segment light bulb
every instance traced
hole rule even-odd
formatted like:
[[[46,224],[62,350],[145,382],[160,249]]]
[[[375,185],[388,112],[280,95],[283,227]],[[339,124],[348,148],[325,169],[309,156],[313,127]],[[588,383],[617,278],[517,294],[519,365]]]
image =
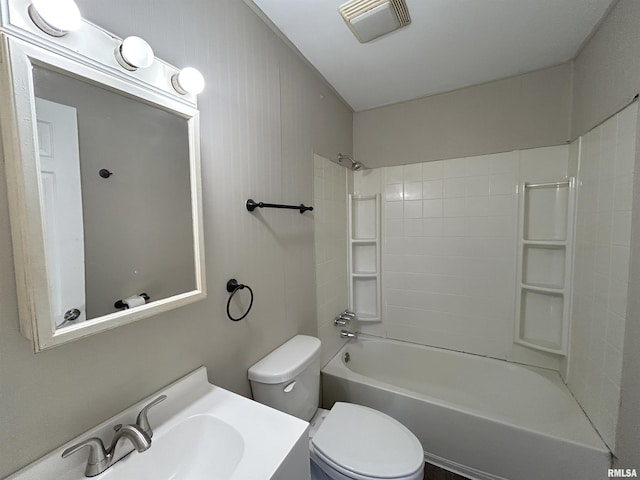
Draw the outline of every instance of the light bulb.
[[[186,67],[178,73],[173,75],[171,80],[174,88],[177,92],[184,95],[188,94],[192,94],[196,95],[204,91],[205,81],[201,73],[197,69],[190,67]]]
[[[81,25],[82,18],[79,10],[74,0],[33,0],[28,9],[29,15],[36,26],[46,33],[52,36],[60,37],[65,35],[71,31],[77,30]]]
[[[146,41],[139,37],[133,36],[129,36],[123,40],[123,42],[115,49],[115,56],[119,64],[124,68],[131,71],[135,71],[139,68],[145,68],[151,66],[154,61],[154,54],[152,48]]]

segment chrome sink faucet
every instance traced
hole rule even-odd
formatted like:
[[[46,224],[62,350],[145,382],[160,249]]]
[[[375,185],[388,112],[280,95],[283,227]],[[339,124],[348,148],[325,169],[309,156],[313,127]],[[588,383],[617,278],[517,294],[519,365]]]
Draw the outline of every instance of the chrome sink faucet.
[[[66,449],[62,454],[63,459],[85,447],[89,447],[89,454],[85,474],[86,477],[93,477],[103,472],[118,461],[114,459],[116,447],[122,438],[129,439],[135,450],[139,452],[143,452],[150,448],[152,442],[151,439],[153,433],[148,421],[147,414],[149,409],[166,399],[166,395],[161,395],[143,408],[137,416],[136,424],[123,425],[119,424],[114,426],[115,434],[108,449],[105,449],[104,445],[101,439],[97,437],[93,437],[82,441]],[[119,460],[124,457],[118,457]]]

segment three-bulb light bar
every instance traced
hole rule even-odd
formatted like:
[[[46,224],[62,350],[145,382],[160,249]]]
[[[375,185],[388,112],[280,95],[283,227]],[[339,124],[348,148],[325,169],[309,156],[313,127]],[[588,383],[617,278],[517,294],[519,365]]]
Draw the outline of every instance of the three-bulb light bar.
[[[28,14],[35,25],[46,34],[56,37],[61,37],[71,32],[79,29],[82,25],[82,18],[78,7],[74,0],[33,0],[28,9]],[[118,64],[128,71],[135,71],[141,68],[146,68],[152,65],[155,57],[151,46],[142,38],[135,36],[128,36],[115,49],[114,54]],[[205,83],[203,76],[197,69],[187,66],[172,76],[171,83],[175,91],[182,95],[192,94],[196,95],[204,91]]]

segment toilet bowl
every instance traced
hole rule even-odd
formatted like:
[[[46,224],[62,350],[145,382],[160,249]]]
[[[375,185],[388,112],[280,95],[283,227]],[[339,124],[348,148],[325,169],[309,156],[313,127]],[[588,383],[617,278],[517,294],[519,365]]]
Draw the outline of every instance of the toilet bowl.
[[[257,401],[310,422],[310,436],[309,443],[312,480],[419,480],[423,479],[424,453],[419,440],[402,424],[388,415],[368,407],[337,401],[331,410],[319,409],[320,367],[320,340],[312,336],[299,335],[294,337],[251,367],[248,374],[254,398]]]

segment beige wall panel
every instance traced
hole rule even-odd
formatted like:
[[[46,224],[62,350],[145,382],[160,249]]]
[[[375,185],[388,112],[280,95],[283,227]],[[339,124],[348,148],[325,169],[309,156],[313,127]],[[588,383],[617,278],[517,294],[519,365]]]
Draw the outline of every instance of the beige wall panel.
[[[344,105],[338,97],[332,93],[329,88],[324,87],[323,91],[317,98],[319,105],[317,109],[318,115],[318,120],[315,131],[314,152],[333,161],[336,161],[338,153],[352,155],[354,149],[353,112],[350,110],[345,110]]]
[[[372,168],[478,155],[560,144],[566,143],[568,137],[570,102],[571,63],[514,77],[411,101],[357,113],[354,117],[355,151],[357,160]]]
[[[640,3],[636,0],[620,0],[590,40],[575,59],[574,86],[571,138],[573,139],[584,134],[626,106],[640,90]]]
[[[308,68],[295,56],[283,48],[280,61],[280,88],[282,155],[282,186],[279,202],[297,205],[301,203],[313,206],[313,157],[315,124],[318,116],[315,112],[320,88]],[[314,232],[315,220],[315,212],[300,213],[294,210],[280,210],[278,216],[283,223],[278,238],[284,253],[283,259],[285,294],[296,298],[285,302],[285,316],[288,324],[298,326],[297,333],[316,335],[315,314],[316,299],[315,294]]]

